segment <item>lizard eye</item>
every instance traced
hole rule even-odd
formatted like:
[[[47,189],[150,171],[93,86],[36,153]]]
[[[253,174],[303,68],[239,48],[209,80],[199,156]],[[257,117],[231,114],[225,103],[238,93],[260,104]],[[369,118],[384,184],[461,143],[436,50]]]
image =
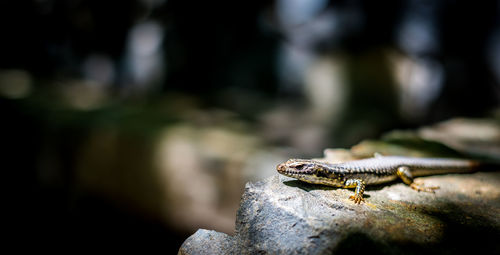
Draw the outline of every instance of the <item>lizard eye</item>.
[[[304,164],[299,164],[301,165],[296,165],[294,168],[298,170],[302,170],[304,168]]]

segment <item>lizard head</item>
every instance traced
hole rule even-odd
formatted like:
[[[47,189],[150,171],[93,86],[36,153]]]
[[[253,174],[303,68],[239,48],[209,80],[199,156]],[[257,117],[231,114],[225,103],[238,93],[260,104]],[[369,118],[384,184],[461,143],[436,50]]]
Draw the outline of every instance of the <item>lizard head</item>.
[[[309,160],[295,159],[291,159],[283,163],[278,165],[277,167],[277,171],[281,174],[292,177],[295,177],[292,175],[308,175],[313,174],[315,173],[317,169],[316,162]]]
[[[310,183],[318,184],[322,184],[336,186],[337,178],[334,173],[330,170],[328,170],[332,168],[327,163],[311,160],[295,159],[291,159],[283,163],[278,165],[277,170],[280,174]]]

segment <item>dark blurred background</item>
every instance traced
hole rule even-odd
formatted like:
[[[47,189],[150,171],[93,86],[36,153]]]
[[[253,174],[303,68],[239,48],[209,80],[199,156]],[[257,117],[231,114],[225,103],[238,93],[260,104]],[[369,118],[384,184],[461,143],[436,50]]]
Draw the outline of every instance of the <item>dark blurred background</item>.
[[[314,0],[238,1],[117,0],[20,0],[0,2],[0,104],[2,133],[4,185],[8,202],[4,207],[12,214],[7,219],[13,226],[9,236],[21,241],[21,248],[44,248],[52,250],[77,251],[104,246],[114,251],[153,250],[174,253],[185,239],[200,227],[232,234],[237,207],[246,182],[258,180],[275,173],[275,165],[290,157],[319,157],[326,147],[349,147],[364,139],[378,137],[388,130],[412,128],[459,116],[478,117],[498,115],[500,95],[500,1],[487,1],[415,0],[378,2],[365,0],[343,1]]]

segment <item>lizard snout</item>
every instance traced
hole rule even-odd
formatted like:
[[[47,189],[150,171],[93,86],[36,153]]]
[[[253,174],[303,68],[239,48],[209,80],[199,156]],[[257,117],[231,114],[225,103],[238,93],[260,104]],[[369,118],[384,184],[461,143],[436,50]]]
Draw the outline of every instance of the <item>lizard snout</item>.
[[[279,166],[278,164],[276,168],[277,170],[277,171],[281,173],[286,171],[286,165],[284,164],[279,164]]]

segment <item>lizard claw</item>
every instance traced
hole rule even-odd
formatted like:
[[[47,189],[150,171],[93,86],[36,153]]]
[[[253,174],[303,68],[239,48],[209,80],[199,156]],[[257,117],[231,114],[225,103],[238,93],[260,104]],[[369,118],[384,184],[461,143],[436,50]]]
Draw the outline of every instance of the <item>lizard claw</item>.
[[[418,191],[418,192],[422,191],[431,193],[435,193],[434,189],[435,190],[440,188],[438,187],[424,187],[424,185],[423,184],[411,183],[410,186],[413,189]]]
[[[363,199],[362,195],[356,194],[355,195],[351,195],[349,198],[349,199],[354,201],[355,204],[361,204],[359,203],[364,202],[364,197]]]

